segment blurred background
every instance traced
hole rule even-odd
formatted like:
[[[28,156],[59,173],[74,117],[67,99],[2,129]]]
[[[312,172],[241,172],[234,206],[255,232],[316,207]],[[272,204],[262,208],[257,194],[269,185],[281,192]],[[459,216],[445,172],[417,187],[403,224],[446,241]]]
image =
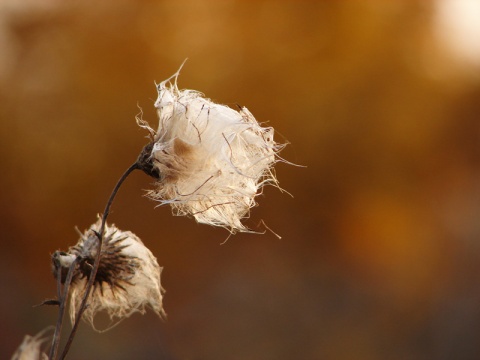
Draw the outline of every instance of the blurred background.
[[[136,232],[164,267],[162,282],[167,291],[164,304],[169,319],[164,323],[152,313],[132,316],[111,331],[99,335],[82,323],[69,357],[75,359],[480,359],[480,0],[385,1],[135,1],[0,0],[0,227],[0,358],[9,358],[27,333],[33,335],[56,322],[56,308],[32,306],[56,295],[49,257],[57,249],[65,250],[78,241],[75,225],[82,231],[95,222],[119,176],[136,158],[148,135],[135,124],[135,117],[143,108],[143,118],[156,128],[155,84],[172,75],[188,56],[178,87],[199,90],[218,103],[247,106],[259,121],[275,127],[277,141],[290,143],[281,154],[288,160],[305,168],[278,163],[277,174],[281,186],[294,196],[267,187],[245,224],[256,230],[262,220],[282,238],[273,235],[237,234],[221,245],[228,236],[227,230],[196,224],[193,219],[176,217],[143,196],[153,183],[144,173],[134,173],[121,188],[109,220],[121,229]]]

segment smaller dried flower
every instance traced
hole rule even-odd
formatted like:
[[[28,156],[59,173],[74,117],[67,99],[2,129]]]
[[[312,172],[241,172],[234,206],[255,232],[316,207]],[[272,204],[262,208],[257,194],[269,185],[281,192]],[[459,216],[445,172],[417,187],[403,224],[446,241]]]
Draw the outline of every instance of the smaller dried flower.
[[[95,279],[93,289],[83,316],[94,328],[94,318],[97,313],[104,311],[108,314],[113,325],[128,317],[135,312],[145,313],[145,308],[149,307],[162,318],[166,317],[162,303],[164,290],[159,282],[162,269],[158,264],[156,259],[150,251],[135,234],[128,231],[121,231],[113,225],[106,225],[102,244],[100,264]],[[76,257],[80,259],[74,273],[70,293],[70,316],[73,323],[79,307],[97,254],[98,244],[98,239],[95,232],[99,231],[101,223],[100,219],[89,230],[85,231],[76,245],[70,248],[67,253],[58,251],[52,257],[55,275],[60,266],[62,270],[62,282],[64,282],[68,269]]]
[[[47,360],[48,358],[47,353],[43,352],[41,348],[44,343],[50,340],[51,336],[46,336],[45,333],[51,329],[47,328],[34,336],[26,335],[23,341],[10,360]]]
[[[250,209],[256,205],[255,198],[265,184],[277,184],[272,168],[277,160],[277,154],[283,146],[273,140],[274,129],[270,127],[265,128],[260,126],[252,114],[244,106],[236,110],[213,102],[195,90],[179,90],[176,84],[179,71],[170,78],[157,85],[158,97],[155,103],[159,118],[158,130],[154,131],[144,120],[137,119],[139,126],[148,130],[154,141],[146,146],[138,160],[141,169],[151,176],[157,179],[156,190],[149,191],[147,195],[161,204],[170,204],[175,215],[192,215],[198,222],[227,228],[233,233],[237,231],[249,231],[240,221],[247,216]],[[169,82],[174,77],[174,83]]]

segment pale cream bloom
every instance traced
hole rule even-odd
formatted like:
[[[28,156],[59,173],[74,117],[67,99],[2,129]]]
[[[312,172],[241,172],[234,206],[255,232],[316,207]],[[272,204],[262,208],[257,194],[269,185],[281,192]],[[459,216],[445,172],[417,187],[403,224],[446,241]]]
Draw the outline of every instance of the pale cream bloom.
[[[175,215],[193,215],[198,222],[227,228],[232,232],[249,230],[240,222],[242,218],[248,216],[250,208],[256,205],[255,198],[260,192],[264,184],[277,184],[272,168],[277,160],[276,154],[283,146],[278,144],[273,140],[274,130],[270,127],[261,127],[251,113],[244,107],[235,110],[226,106],[217,104],[206,98],[199,92],[191,90],[179,90],[177,86],[178,72],[170,78],[157,85],[158,97],[155,103],[159,118],[158,130],[154,131],[143,119],[138,121],[140,126],[149,130],[153,138],[153,144],[149,156],[155,171],[159,175],[155,190],[149,191],[147,195],[163,204],[170,204]]]
[[[162,318],[166,317],[162,303],[164,290],[161,285],[160,278],[162,269],[158,264],[156,259],[150,251],[135,234],[128,231],[121,231],[113,225],[106,225],[101,253],[101,260],[96,276],[92,292],[88,300],[88,305],[82,317],[94,326],[94,318],[98,312],[106,312],[109,316],[113,326],[125,318],[136,312],[145,313],[146,307],[150,308]],[[77,256],[81,259],[73,278],[70,294],[70,315],[72,323],[80,306],[86,285],[97,253],[98,241],[95,231],[99,231],[100,225],[100,220],[89,230],[85,231],[77,244],[69,249],[68,253],[57,252],[54,256],[56,263],[68,267]]]

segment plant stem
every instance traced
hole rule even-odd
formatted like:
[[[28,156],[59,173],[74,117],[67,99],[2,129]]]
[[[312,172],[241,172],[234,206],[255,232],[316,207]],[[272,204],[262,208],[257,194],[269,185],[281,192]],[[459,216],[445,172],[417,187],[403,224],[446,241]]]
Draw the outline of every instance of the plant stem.
[[[64,284],[63,295],[61,289],[61,279],[62,267],[58,267],[57,281],[57,285],[58,297],[60,304],[59,313],[56,326],[51,348],[50,350],[49,359],[52,360],[56,357],[58,350],[60,337],[66,305],[68,298],[68,293],[75,269],[76,266],[80,260],[78,256],[72,263],[69,268],[68,274]]]
[[[117,193],[120,187],[127,177],[135,170],[139,169],[139,166],[137,162],[136,162],[130,166],[124,173],[118,181],[113,190],[107,203],[102,217],[102,221],[100,229],[97,235],[98,237],[99,235],[99,241],[102,242],[104,229],[105,227],[106,221],[109,214],[110,208]],[[100,247],[99,250],[101,249]]]
[[[65,359],[75,336],[79,323],[87,306],[87,301],[94,283],[101,258],[101,252],[103,240],[103,234],[107,218],[109,214],[110,208],[117,193],[124,180],[130,175],[130,173],[139,168],[138,162],[137,161],[129,167],[123,174],[115,186],[107,202],[102,218],[100,229],[96,234],[98,238],[98,249],[92,270],[87,283],[80,307],[76,315],[75,321],[64,349],[60,357],[60,360]]]

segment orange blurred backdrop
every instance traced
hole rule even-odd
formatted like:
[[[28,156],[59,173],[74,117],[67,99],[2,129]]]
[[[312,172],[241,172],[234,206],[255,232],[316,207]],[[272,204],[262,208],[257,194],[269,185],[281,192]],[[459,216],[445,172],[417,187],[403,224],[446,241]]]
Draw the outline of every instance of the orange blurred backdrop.
[[[56,308],[32,306],[56,295],[49,257],[57,249],[66,249],[78,241],[75,225],[82,231],[94,223],[118,177],[136,158],[147,139],[134,120],[140,110],[154,128],[157,122],[153,104],[156,97],[155,83],[167,78],[188,58],[179,78],[179,87],[198,90],[220,104],[247,106],[259,122],[275,127],[277,141],[289,143],[281,156],[303,168],[280,163],[276,166],[280,186],[294,196],[267,187],[245,224],[260,232],[262,219],[281,239],[273,235],[237,234],[221,245],[228,235],[225,230],[197,224],[193,219],[176,217],[143,196],[152,183],[144,174],[134,173],[121,188],[109,220],[122,229],[136,233],[164,266],[162,282],[167,291],[164,306],[169,318],[165,323],[150,313],[131,317],[109,332],[98,334],[82,323],[69,359],[478,359],[480,352],[480,92],[480,51],[467,41],[476,34],[480,40],[480,10],[473,0],[401,1],[132,1],[4,0],[0,2],[0,220],[1,224],[0,299],[0,358],[9,358],[26,334],[33,335],[56,321]]]

